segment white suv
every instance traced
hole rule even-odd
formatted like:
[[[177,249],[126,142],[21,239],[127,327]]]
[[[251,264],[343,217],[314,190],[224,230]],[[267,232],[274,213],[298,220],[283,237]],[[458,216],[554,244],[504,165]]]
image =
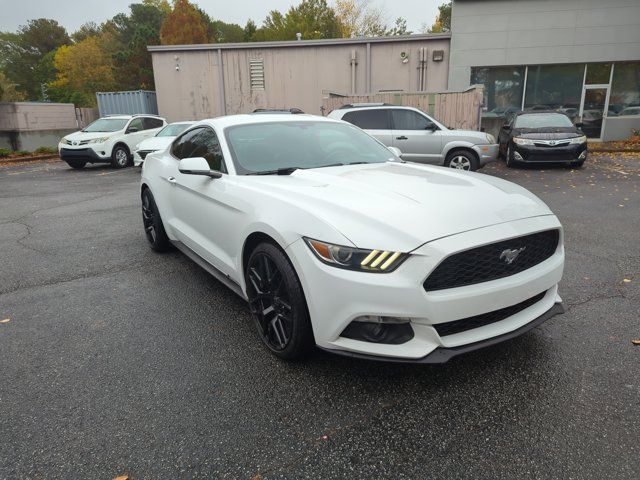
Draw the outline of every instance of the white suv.
[[[81,169],[88,163],[111,163],[113,167],[118,168],[128,167],[131,163],[134,147],[143,140],[153,136],[168,123],[164,118],[148,114],[138,114],[134,115],[112,115],[101,118],[93,122],[82,130],[71,134],[61,139],[58,147],[60,158],[69,164],[72,168]]]
[[[401,151],[401,158],[408,161],[441,165],[457,169],[474,171],[497,158],[498,152],[498,145],[492,135],[480,131],[450,129],[416,108],[379,104],[360,104],[346,105],[329,113],[329,117],[346,121],[359,127],[389,147],[395,147]]]

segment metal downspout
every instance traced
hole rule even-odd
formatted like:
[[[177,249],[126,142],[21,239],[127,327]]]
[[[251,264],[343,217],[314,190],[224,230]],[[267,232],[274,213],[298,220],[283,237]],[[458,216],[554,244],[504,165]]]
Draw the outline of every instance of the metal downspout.
[[[222,55],[222,51],[219,47],[218,52],[218,62],[219,84],[220,104],[221,114],[226,116],[226,99],[224,78],[223,65]]]

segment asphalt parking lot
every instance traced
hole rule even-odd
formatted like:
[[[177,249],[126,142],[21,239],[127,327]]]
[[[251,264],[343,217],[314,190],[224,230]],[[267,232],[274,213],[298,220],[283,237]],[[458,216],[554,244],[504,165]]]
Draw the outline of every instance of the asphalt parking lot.
[[[567,313],[512,341],[434,366],[389,364],[356,360],[318,352],[302,364],[282,363],[267,353],[254,332],[247,307],[242,301],[180,253],[155,254],[147,247],[139,218],[138,169],[115,170],[99,165],[78,172],[57,161],[0,168],[0,321],[0,402],[0,478],[110,478],[127,474],[131,480],[147,478],[239,478],[262,479],[331,478],[449,479],[460,478],[596,478],[623,479],[640,477],[640,347],[630,343],[640,335],[640,158],[616,160],[599,156],[582,169],[508,170],[500,162],[483,171],[517,182],[539,195],[558,214],[566,230],[567,266],[560,290]],[[468,208],[482,209],[482,199]]]

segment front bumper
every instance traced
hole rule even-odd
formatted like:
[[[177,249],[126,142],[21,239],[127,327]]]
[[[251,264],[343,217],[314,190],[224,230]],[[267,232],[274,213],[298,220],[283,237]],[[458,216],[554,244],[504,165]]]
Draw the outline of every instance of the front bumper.
[[[134,166],[141,166],[144,162],[145,159],[147,155],[154,152],[156,150],[136,150],[133,155],[133,160]]]
[[[490,144],[488,145],[475,145],[471,148],[477,153],[481,167],[488,163],[497,159],[499,151],[499,144]]]
[[[59,152],[60,158],[64,161],[85,161],[91,163],[102,163],[111,161],[110,155],[104,147],[103,145],[98,145],[97,150],[89,146],[73,147],[63,144],[59,144]]]
[[[549,215],[500,224],[432,241],[413,251],[410,257],[392,273],[376,274],[339,269],[319,262],[301,239],[286,248],[303,285],[316,343],[321,348],[342,353],[368,355],[401,361],[421,361],[438,350],[444,350],[430,359],[444,358],[457,351],[461,353],[474,344],[482,345],[496,343],[504,335],[515,332],[552,310],[561,303],[557,288],[564,267],[564,250],[561,237],[557,251],[545,261],[515,275],[478,284],[427,292],[423,287],[424,280],[442,260],[452,254],[482,245],[539,231],[561,227],[556,217]],[[402,344],[386,344],[369,342],[341,336],[345,328],[356,318],[365,315],[410,318],[414,337]],[[468,318],[516,305],[540,294],[545,292],[539,301],[500,321],[440,337],[434,325]]]
[[[512,148],[513,160],[526,163],[568,163],[586,160],[587,152],[587,143],[582,144],[551,146],[521,145],[513,144]]]

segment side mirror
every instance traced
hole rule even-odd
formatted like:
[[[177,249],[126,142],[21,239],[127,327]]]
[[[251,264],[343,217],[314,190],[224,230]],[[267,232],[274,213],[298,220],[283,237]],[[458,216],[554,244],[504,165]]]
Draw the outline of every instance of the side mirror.
[[[219,178],[223,175],[221,173],[210,169],[209,165],[205,158],[201,157],[193,157],[191,158],[185,158],[179,161],[178,168],[181,174],[185,174],[206,176],[212,178]]]
[[[129,127],[126,132],[127,134],[130,133],[134,133],[139,131],[140,130],[136,127]]]
[[[439,128],[432,122],[428,122],[425,128],[425,130],[435,131]]]
[[[400,149],[399,148],[390,146],[391,147],[387,147],[389,151],[391,151],[395,156],[400,157],[401,157],[402,153]]]
[[[584,126],[582,122],[579,122],[575,123],[575,126],[580,129],[582,129],[583,125]]]

